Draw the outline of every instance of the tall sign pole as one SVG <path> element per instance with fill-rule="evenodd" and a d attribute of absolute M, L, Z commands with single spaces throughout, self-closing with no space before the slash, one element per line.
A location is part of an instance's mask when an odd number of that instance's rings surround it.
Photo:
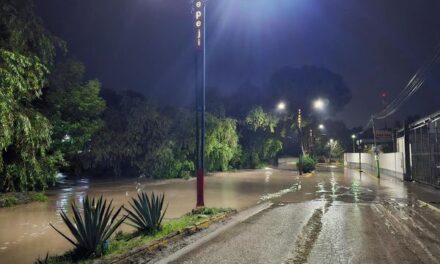
<path fill-rule="evenodd" d="M 302 139 L 302 116 L 301 109 L 299 109 L 298 112 L 298 121 L 297 119 L 298 127 L 298 135 L 300 147 L 301 148 L 300 153 L 298 165 L 299 165 L 299 175 L 302 175 L 303 173 L 303 157 L 304 151 Z"/>
<path fill-rule="evenodd" d="M 204 159 L 205 137 L 205 20 L 205 10 L 206 0 L 194 0 L 193 2 L 195 34 L 195 62 L 196 70 L 195 68 L 196 94 L 196 139 L 197 167 L 196 171 L 197 183 L 197 207 L 204 207 Z"/>

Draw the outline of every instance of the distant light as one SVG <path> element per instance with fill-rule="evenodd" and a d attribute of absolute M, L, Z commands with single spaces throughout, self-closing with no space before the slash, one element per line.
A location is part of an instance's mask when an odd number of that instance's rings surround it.
<path fill-rule="evenodd" d="M 284 102 L 280 102 L 279 104 L 278 102 L 277 109 L 277 110 L 282 111 L 286 110 L 286 104 Z"/>
<path fill-rule="evenodd" d="M 71 136 L 68 134 L 67 134 L 63 137 L 62 142 L 65 143 L 63 142 L 67 142 L 71 141 Z"/>
<path fill-rule="evenodd" d="M 334 139 L 330 139 L 330 143 L 333 143 L 334 141 Z"/>
<path fill-rule="evenodd" d="M 313 108 L 317 110 L 324 110 L 325 106 L 325 104 L 324 100 L 323 100 L 319 98 L 320 99 L 315 100 L 313 103 Z"/>
<path fill-rule="evenodd" d="M 321 130 L 323 130 L 325 128 L 323 124 L 319 124 L 318 128 Z"/>
<path fill-rule="evenodd" d="M 354 134 L 352 134 L 351 137 L 352 139 L 356 139 L 356 135 Z"/>

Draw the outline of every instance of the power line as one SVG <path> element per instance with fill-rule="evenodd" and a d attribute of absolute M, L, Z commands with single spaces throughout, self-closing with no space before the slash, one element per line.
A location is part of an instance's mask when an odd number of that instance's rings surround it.
<path fill-rule="evenodd" d="M 424 83 L 426 79 L 427 74 L 438 61 L 440 58 L 440 45 L 438 45 L 435 51 L 434 55 L 430 60 L 423 64 L 410 80 L 408 83 L 395 99 L 389 104 L 381 111 L 377 113 L 372 115 L 365 128 L 361 133 L 363 133 L 370 128 L 374 121 L 374 119 L 382 120 L 388 117 L 395 113 L 406 101 L 420 89 Z"/>

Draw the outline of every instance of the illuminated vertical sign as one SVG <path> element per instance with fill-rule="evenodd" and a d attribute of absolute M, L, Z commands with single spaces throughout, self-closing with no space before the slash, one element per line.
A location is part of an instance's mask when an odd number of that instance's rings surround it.
<path fill-rule="evenodd" d="M 204 10 L 205 12 L 204 5 L 204 1 L 202 0 L 195 0 L 195 19 L 196 39 L 196 46 L 197 48 L 201 48 L 203 47 L 204 31 Z"/>
<path fill-rule="evenodd" d="M 196 173 L 197 179 L 197 207 L 204 207 L 204 165 L 205 143 L 205 64 L 205 16 L 206 18 L 205 11 L 206 0 L 193 0 L 193 9 L 195 33 L 195 81 L 196 103 L 196 149 L 197 157 L 196 161 L 197 167 Z"/>

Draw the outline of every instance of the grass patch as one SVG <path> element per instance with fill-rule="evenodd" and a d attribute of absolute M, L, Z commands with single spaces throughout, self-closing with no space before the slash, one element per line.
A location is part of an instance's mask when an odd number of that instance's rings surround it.
<path fill-rule="evenodd" d="M 119 234 L 109 243 L 109 247 L 106 256 L 110 257 L 124 253 L 130 250 L 147 244 L 153 241 L 161 239 L 175 232 L 182 231 L 186 228 L 190 227 L 196 224 L 204 219 L 223 213 L 232 211 L 231 209 L 209 208 L 204 208 L 202 209 L 198 209 L 191 212 L 178 219 L 164 220 L 162 227 L 160 230 L 151 235 L 139 236 L 135 236 L 135 234 Z"/>
<path fill-rule="evenodd" d="M 42 193 L 38 192 L 13 192 L 9 193 L 1 193 L 0 196 L 0 208 L 3 207 L 11 207 L 17 205 L 24 204 L 32 202 L 46 202 L 48 199 L 48 197 Z"/>
<path fill-rule="evenodd" d="M 41 193 L 34 193 L 32 196 L 32 200 L 38 202 L 47 202 L 48 198 L 45 194 Z"/>
<path fill-rule="evenodd" d="M 16 205 L 18 201 L 18 199 L 14 196 L 5 196 L 0 198 L 0 207 L 11 207 Z"/>
<path fill-rule="evenodd" d="M 103 257 L 101 259 L 105 260 L 130 251 L 134 249 L 164 238 L 175 232 L 180 232 L 187 228 L 191 227 L 205 219 L 207 219 L 223 213 L 233 212 L 233 209 L 211 208 L 203 208 L 199 209 L 196 209 L 189 213 L 179 218 L 175 219 L 164 220 L 161 229 L 150 235 L 139 235 L 135 233 L 125 233 L 119 232 L 109 241 L 108 246 Z M 71 263 L 71 256 L 72 252 L 71 251 L 59 256 L 55 256 L 49 257 L 45 263 L 58 264 Z M 80 263 L 93 263 L 93 258 L 82 260 Z"/>

